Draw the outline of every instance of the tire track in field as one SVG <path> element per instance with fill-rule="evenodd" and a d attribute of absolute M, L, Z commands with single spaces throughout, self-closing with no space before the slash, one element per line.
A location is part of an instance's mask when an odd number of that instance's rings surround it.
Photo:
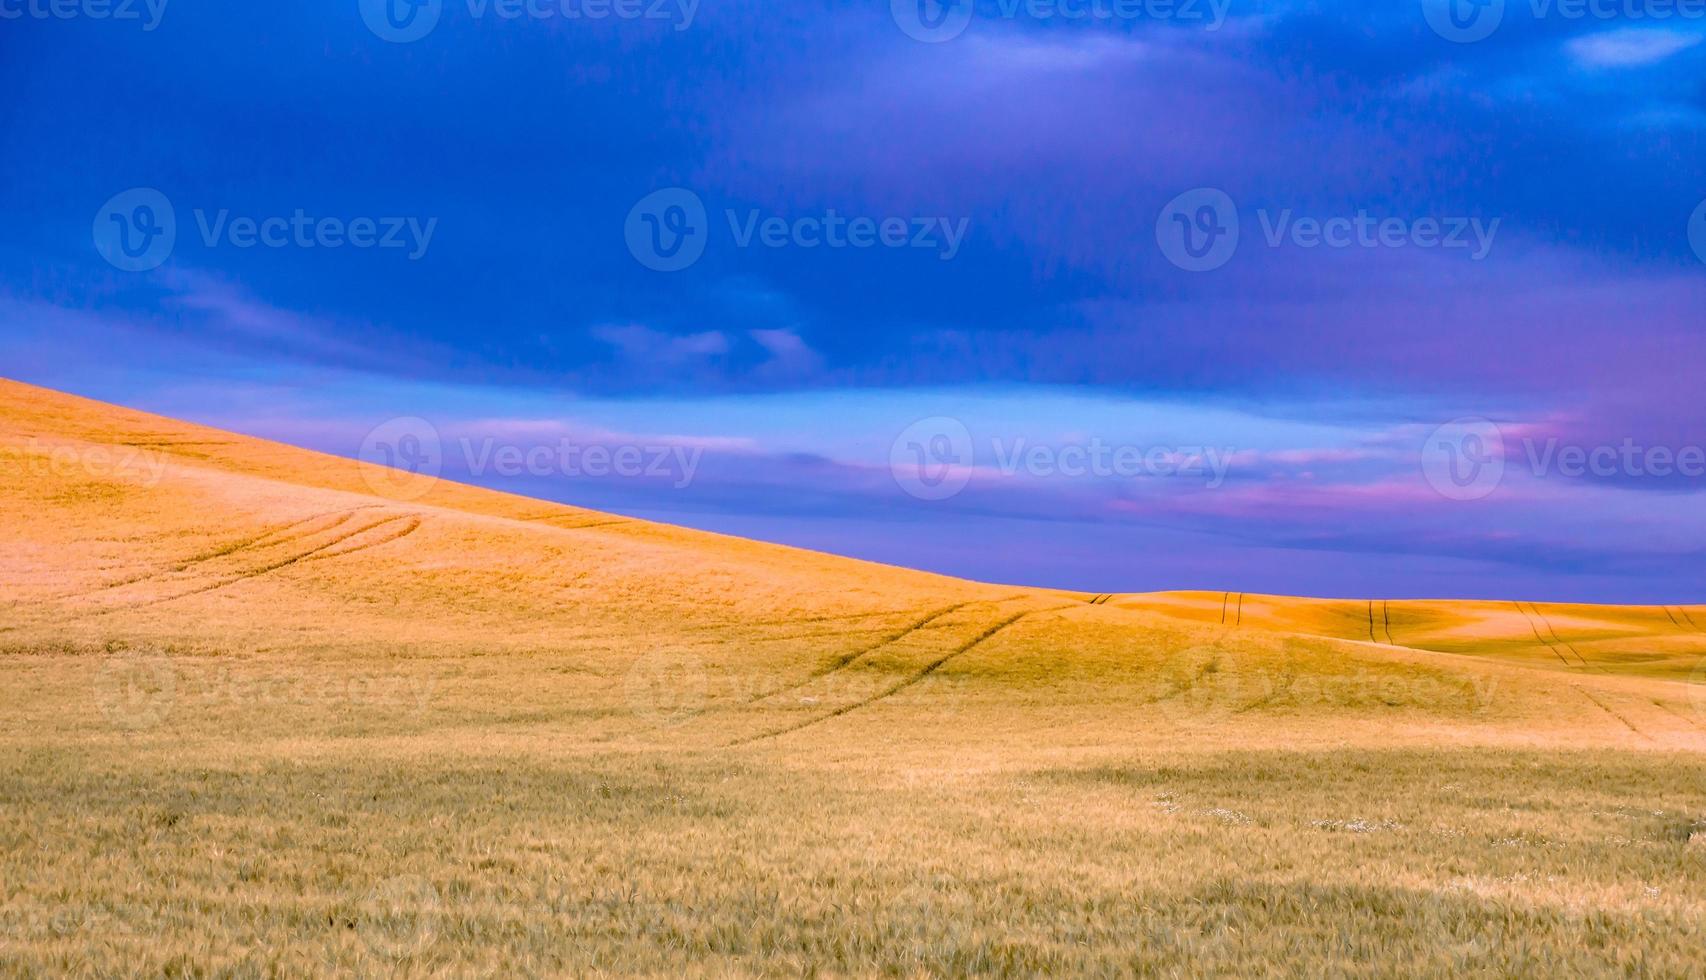
<path fill-rule="evenodd" d="M 1227 623 L 1228 607 L 1230 600 L 1230 592 L 1224 592 L 1223 599 L 1220 622 L 1223 626 Z"/>
<path fill-rule="evenodd" d="M 1681 606 L 1674 606 L 1674 615 L 1671 607 L 1667 605 L 1664 609 L 1667 615 L 1682 631 L 1687 632 L 1706 634 L 1705 630 L 1695 623 L 1686 608 Z"/>
<path fill-rule="evenodd" d="M 1242 607 L 1246 593 L 1240 592 L 1238 594 L 1236 606 L 1235 626 L 1241 626 L 1242 616 Z"/>
<path fill-rule="evenodd" d="M 772 731 L 727 743 L 731 747 L 748 744 L 793 733 L 877 703 L 923 681 L 950 661 L 974 649 L 1025 618 L 1038 612 L 1053 612 L 1072 607 L 1061 606 L 1043 610 L 1022 611 L 1004 618 L 970 640 L 930 663 L 917 672 L 869 697 L 837 708 L 827 712 Z"/>
<path fill-rule="evenodd" d="M 1682 720 L 1689 725 L 1697 729 L 1702 728 L 1701 724 L 1696 718 L 1692 718 L 1677 711 L 1669 707 L 1662 702 L 1656 699 L 1650 699 L 1652 704 L 1667 713 Z"/>
<path fill-rule="evenodd" d="M 802 680 L 751 696 L 747 703 L 753 703 L 796 690 L 824 677 L 834 674 L 852 665 L 861 659 L 909 636 L 937 621 L 973 603 L 967 601 L 940 609 L 913 622 L 898 631 L 885 635 L 876 642 L 837 658 L 825 667 L 816 668 Z"/>
<path fill-rule="evenodd" d="M 1541 635 L 1539 625 L 1531 615 L 1523 607 L 1521 602 L 1512 602 L 1513 606 L 1521 613 L 1530 626 L 1533 634 L 1537 641 L 1556 656 L 1568 667 L 1574 668 L 1578 666 L 1572 662 L 1555 646 Z"/>
<path fill-rule="evenodd" d="M 1581 687 L 1572 685 L 1581 694 L 1607 714 L 1614 718 L 1631 731 L 1649 742 L 1657 742 L 1653 737 L 1634 725 L 1631 721 L 1605 704 Z"/>
<path fill-rule="evenodd" d="M 157 579 L 167 575 L 185 572 L 201 564 L 259 549 L 275 547 L 313 534 L 331 530 L 349 521 L 361 507 L 350 511 L 331 511 L 273 527 L 257 535 L 252 536 L 128 578 L 89 589 L 50 597 L 50 601 L 61 601 L 91 597 L 107 591 Z M 268 541 L 277 535 L 318 522 L 332 516 L 338 516 L 338 520 L 322 528 L 309 528 L 276 540 Z"/>
<path fill-rule="evenodd" d="M 581 524 L 569 525 L 559 525 L 552 522 L 581 517 L 582 515 L 572 513 L 543 515 L 535 517 L 520 518 L 516 520 L 526 523 L 542 523 L 563 530 L 579 530 L 623 524 L 635 523 L 634 519 L 618 517 L 601 519 L 596 518 Z"/>
<path fill-rule="evenodd" d="M 1706 635 L 1706 629 L 1702 629 L 1699 625 L 1694 622 L 1691 615 L 1686 607 L 1678 606 L 1677 609 L 1683 618 L 1696 632 L 1700 632 Z"/>
<path fill-rule="evenodd" d="M 1545 627 L 1547 632 L 1551 634 L 1553 641 L 1560 645 L 1579 660 L 1581 668 L 1587 670 L 1596 670 L 1600 669 L 1593 665 L 1568 641 L 1564 640 L 1537 604 L 1531 601 L 1529 605 L 1534 614 Z"/>
<path fill-rule="evenodd" d="M 1367 625 L 1369 637 L 1371 643 L 1379 644 L 1380 641 L 1376 635 L 1376 631 L 1374 611 L 1374 600 L 1369 600 L 1367 604 Z"/>
<path fill-rule="evenodd" d="M 1382 600 L 1382 609 L 1383 627 L 1388 645 L 1397 646 L 1391 630 L 1390 600 Z"/>
<path fill-rule="evenodd" d="M 782 619 L 756 620 L 739 619 L 684 627 L 679 632 L 690 633 L 732 629 L 745 629 L 757 626 L 770 627 L 781 627 L 901 616 L 916 611 L 915 607 L 859 613 L 826 615 Z"/>
<path fill-rule="evenodd" d="M 344 549 L 320 553 L 301 559 L 305 561 L 317 561 L 346 556 L 350 554 L 382 546 L 409 536 L 419 529 L 423 523 L 423 517 L 411 517 L 406 525 L 398 531 L 371 541 L 363 541 Z"/>
<path fill-rule="evenodd" d="M 394 515 L 364 526 L 285 559 L 273 562 L 217 582 L 171 596 L 100 610 L 91 615 L 99 616 L 121 611 L 148 607 L 208 593 L 280 570 L 311 558 L 361 535 L 385 526 L 409 519 L 410 515 Z M 417 517 L 403 533 L 340 551 L 330 557 L 339 557 L 396 540 L 414 532 L 420 525 L 421 519 Z"/>

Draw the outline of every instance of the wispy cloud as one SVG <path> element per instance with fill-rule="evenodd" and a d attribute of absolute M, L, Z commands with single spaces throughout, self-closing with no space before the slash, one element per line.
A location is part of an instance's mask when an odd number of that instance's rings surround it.
<path fill-rule="evenodd" d="M 1637 67 L 1657 63 L 1702 43 L 1706 35 L 1666 29 L 1625 28 L 1573 39 L 1567 43 L 1568 50 L 1578 63 L 1595 68 Z"/>

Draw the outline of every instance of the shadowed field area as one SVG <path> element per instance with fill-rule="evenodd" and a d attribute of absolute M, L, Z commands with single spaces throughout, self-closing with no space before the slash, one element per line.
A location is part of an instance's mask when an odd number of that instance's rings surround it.
<path fill-rule="evenodd" d="M 974 583 L 455 486 L 0 381 L 0 966 L 13 973 L 238 972 L 777 974 L 1275 973 L 1285 961 L 1311 973 L 1686 975 L 1697 971 L 1706 934 L 1705 607 L 1302 599 L 1241 593 L 1087 594 Z"/>

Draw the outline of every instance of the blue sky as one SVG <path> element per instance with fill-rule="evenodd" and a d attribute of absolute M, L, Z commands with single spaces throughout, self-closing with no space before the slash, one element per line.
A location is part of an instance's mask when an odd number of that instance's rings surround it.
<path fill-rule="evenodd" d="M 1706 9 L 1617 4 L 1613 18 L 1532 0 L 1452 12 L 1438 3 L 1085 3 L 994 2 L 951 8 L 879 2 L 786 5 L 449 0 L 416 11 L 348 0 L 254 7 L 169 1 L 103 19 L 95 1 L 0 0 L 0 163 L 0 374 L 354 456 L 387 419 L 418 416 L 439 436 L 445 475 L 577 503 L 971 576 L 1105 591 L 1197 587 L 1352 595 L 1701 601 L 1705 477 L 1686 465 L 1706 442 L 1706 146 Z M 466 446 L 563 447 L 569 445 L 696 450 L 692 476 L 501 475 L 470 463 Z M 1437 485 L 1452 461 L 1497 468 L 1497 479 Z M 172 242 L 141 233 L 170 212 Z M 154 249 L 125 260 L 121 232 Z M 1107 465 L 1065 473 L 1100 450 Z"/>

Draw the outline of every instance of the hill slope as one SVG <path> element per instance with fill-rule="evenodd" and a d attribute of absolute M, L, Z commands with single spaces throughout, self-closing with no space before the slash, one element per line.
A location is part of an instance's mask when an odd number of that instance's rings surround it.
<path fill-rule="evenodd" d="M 1614 975 L 1695 974 L 1705 922 L 1706 794 L 1699 763 L 1706 723 L 1692 678 L 1706 648 L 1701 607 L 1607 608 L 1521 603 L 1334 601 L 1223 593 L 1099 595 L 992 586 L 628 519 L 443 483 L 411 501 L 386 496 L 390 472 L 15 384 L 0 384 L 0 974 L 34 975 L 1279 975 Z"/>
<path fill-rule="evenodd" d="M 927 681 L 994 708 L 1010 700 L 1034 712 L 1051 696 L 1076 705 L 1087 690 L 1112 713 L 1151 703 L 1161 728 L 1338 718 L 1334 738 L 1361 730 L 1484 738 L 1567 736 L 1572 743 L 1693 744 L 1706 730 L 1686 683 L 1706 651 L 1706 608 L 1553 606 L 1542 603 L 1335 601 L 1224 593 L 1102 596 L 991 586 L 550 504 L 440 481 L 407 503 L 380 495 L 390 474 L 365 465 L 7 382 L 0 389 L 1 576 L 8 585 L 0 641 L 8 650 L 154 650 L 199 657 L 411 658 L 470 654 L 573 657 L 589 677 L 695 702 L 680 711 L 715 710 L 703 738 L 737 740 L 820 725 L 840 732 Z M 1074 724 L 1093 733 L 1099 720 L 1078 710 Z"/>

